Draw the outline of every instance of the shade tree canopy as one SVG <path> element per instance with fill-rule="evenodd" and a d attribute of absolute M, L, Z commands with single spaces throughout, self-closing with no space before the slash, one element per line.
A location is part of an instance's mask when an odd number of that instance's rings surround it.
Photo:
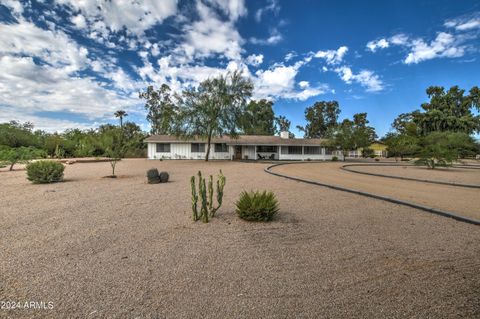
<path fill-rule="evenodd" d="M 299 130 L 304 132 L 304 138 L 320 138 L 325 136 L 328 130 L 336 126 L 338 118 L 340 111 L 339 105 L 337 101 L 321 101 L 319 102 L 315 102 L 312 106 L 305 108 L 305 118 L 307 122 L 306 127 L 300 126 L 296 126 Z"/>

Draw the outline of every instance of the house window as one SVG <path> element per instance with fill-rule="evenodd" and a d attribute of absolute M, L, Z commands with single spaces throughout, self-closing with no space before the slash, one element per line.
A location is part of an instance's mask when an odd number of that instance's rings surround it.
<path fill-rule="evenodd" d="M 203 143 L 192 143 L 191 146 L 191 152 L 194 153 L 204 153 L 205 151 L 205 144 Z"/>
<path fill-rule="evenodd" d="M 321 150 L 320 146 L 305 146 L 304 149 L 304 154 L 314 155 L 315 154 L 321 154 Z"/>
<path fill-rule="evenodd" d="M 298 155 L 299 153 L 301 156 L 302 152 L 302 146 L 282 146 L 281 152 L 283 153 L 281 154 L 294 154 Z"/>
<path fill-rule="evenodd" d="M 159 153 L 169 153 L 170 151 L 170 143 L 156 143 L 156 152 Z"/>
<path fill-rule="evenodd" d="M 216 143 L 214 147 L 215 152 L 218 153 L 223 153 L 228 152 L 228 148 L 227 144 L 223 143 Z"/>
<path fill-rule="evenodd" d="M 302 146 L 288 146 L 288 154 L 294 154 L 299 155 L 297 154 L 302 154 Z"/>
<path fill-rule="evenodd" d="M 264 145 L 260 146 L 257 146 L 257 152 L 260 153 L 277 153 L 277 148 L 276 146 L 268 145 Z"/>

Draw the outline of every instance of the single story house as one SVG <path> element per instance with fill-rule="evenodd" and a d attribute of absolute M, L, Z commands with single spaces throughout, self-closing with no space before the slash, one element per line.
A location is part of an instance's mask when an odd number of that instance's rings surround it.
<path fill-rule="evenodd" d="M 212 138 L 209 159 L 234 160 L 257 160 L 261 159 L 280 160 L 331 160 L 334 155 L 342 159 L 341 153 L 323 145 L 325 141 L 324 139 L 315 139 L 289 138 L 288 132 L 281 132 L 280 136 L 246 135 L 241 135 L 236 138 L 231 138 L 227 136 Z M 167 135 L 152 135 L 144 140 L 148 145 L 148 159 L 205 159 L 206 154 L 207 144 L 205 139 L 182 139 L 175 136 Z"/>

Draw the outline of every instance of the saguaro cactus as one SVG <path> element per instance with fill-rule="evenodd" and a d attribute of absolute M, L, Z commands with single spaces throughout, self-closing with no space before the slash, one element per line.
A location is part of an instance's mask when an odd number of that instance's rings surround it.
<path fill-rule="evenodd" d="M 197 191 L 196 180 L 195 176 L 192 176 L 190 181 L 191 185 L 192 201 L 192 216 L 194 221 L 201 219 L 202 221 L 207 223 L 210 217 L 214 217 L 217 210 L 221 207 L 223 200 L 223 193 L 226 179 L 221 170 L 219 174 L 216 183 L 216 195 L 217 203 L 216 208 L 213 203 L 214 185 L 214 180 L 212 175 L 209 176 L 208 185 L 205 180 L 200 170 L 198 173 L 198 193 Z M 200 212 L 198 212 L 197 202 L 200 196 Z"/>

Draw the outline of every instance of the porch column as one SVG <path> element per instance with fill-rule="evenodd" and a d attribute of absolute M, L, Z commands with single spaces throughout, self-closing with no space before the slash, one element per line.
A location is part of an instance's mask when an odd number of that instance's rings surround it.
<path fill-rule="evenodd" d="M 257 160 L 257 145 L 254 145 L 254 160 Z"/>
<path fill-rule="evenodd" d="M 306 160 L 305 159 L 304 154 L 304 147 L 306 146 L 302 145 L 302 161 Z"/>

